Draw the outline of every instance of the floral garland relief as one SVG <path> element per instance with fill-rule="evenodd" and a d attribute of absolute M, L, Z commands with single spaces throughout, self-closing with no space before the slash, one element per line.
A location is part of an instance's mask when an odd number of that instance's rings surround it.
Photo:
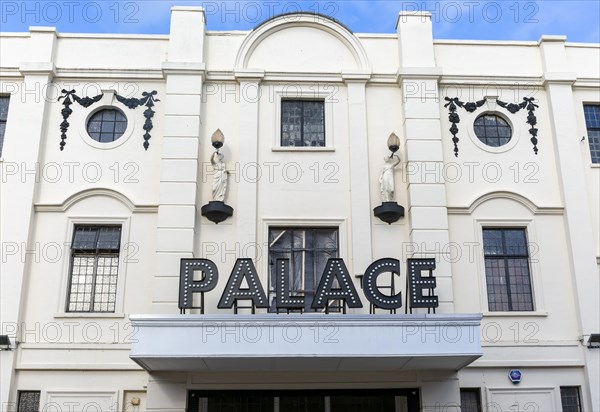
<path fill-rule="evenodd" d="M 443 106 L 449 109 L 449 120 L 452 125 L 449 130 L 452 135 L 452 139 L 454 146 L 454 154 L 458 158 L 458 144 L 460 140 L 457 135 L 459 131 L 457 124 L 460 123 L 460 117 L 458 113 L 458 108 L 462 108 L 468 112 L 472 113 L 485 104 L 486 100 L 481 100 L 474 102 L 469 102 L 465 103 L 461 101 L 457 97 L 453 98 L 445 97 L 447 103 Z M 507 110 L 513 115 L 525 108 L 528 112 L 527 122 L 530 126 L 529 132 L 531 136 L 530 140 L 533 145 L 534 154 L 538 155 L 538 141 L 537 119 L 534 112 L 539 106 L 534 103 L 535 99 L 525 97 L 521 103 L 506 103 L 497 99 L 497 104 L 501 107 Z"/>

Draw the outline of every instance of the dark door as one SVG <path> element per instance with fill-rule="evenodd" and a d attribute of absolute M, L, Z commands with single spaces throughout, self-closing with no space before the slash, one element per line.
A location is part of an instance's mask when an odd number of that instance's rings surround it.
<path fill-rule="evenodd" d="M 419 393 L 418 389 L 386 389 L 382 390 L 295 390 L 273 391 L 207 391 L 197 390 L 188 392 L 188 403 L 187 412 L 420 412 L 420 406 Z"/>

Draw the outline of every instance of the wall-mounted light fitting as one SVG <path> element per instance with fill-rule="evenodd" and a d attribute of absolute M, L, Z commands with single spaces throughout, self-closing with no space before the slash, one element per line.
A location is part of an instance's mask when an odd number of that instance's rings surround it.
<path fill-rule="evenodd" d="M 588 339 L 587 344 L 588 348 L 600 348 L 600 333 L 596 334 L 591 334 Z"/>
<path fill-rule="evenodd" d="M 218 151 L 224 146 L 224 135 L 219 128 L 213 134 L 211 138 L 211 144 L 216 150 L 211 157 L 211 162 L 214 170 L 213 179 L 212 196 L 213 200 L 201 208 L 202 216 L 217 224 L 225 220 L 233 215 L 233 208 L 224 203 L 227 191 L 228 181 L 228 173 L 224 159 L 224 155 Z"/>
<path fill-rule="evenodd" d="M 374 215 L 381 220 L 389 224 L 394 223 L 404 216 L 404 208 L 396 203 L 395 198 L 395 181 L 394 176 L 395 168 L 400 162 L 400 158 L 396 153 L 400 147 L 400 140 L 395 133 L 391 133 L 387 141 L 388 148 L 391 152 L 391 156 L 383 158 L 385 163 L 379 180 L 382 199 L 382 204 L 374 209 Z"/>
<path fill-rule="evenodd" d="M 214 148 L 218 150 L 223 147 L 224 141 L 224 136 L 220 129 L 216 129 L 218 130 L 212 135 L 211 139 L 211 143 Z"/>
<path fill-rule="evenodd" d="M 10 339 L 8 335 L 0 335 L 0 351 L 8 351 L 12 350 L 11 343 Z"/>
<path fill-rule="evenodd" d="M 387 144 L 390 151 L 394 154 L 399 150 L 400 146 L 400 141 L 398 137 L 395 133 L 392 133 L 388 138 Z"/>

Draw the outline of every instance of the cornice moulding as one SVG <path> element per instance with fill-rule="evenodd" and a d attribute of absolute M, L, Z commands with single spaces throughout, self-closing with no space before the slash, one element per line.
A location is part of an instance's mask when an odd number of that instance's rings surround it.
<path fill-rule="evenodd" d="M 542 76 L 509 76 L 497 75 L 499 76 L 491 75 L 458 75 L 446 74 L 441 76 L 440 80 L 440 84 L 454 84 L 463 85 L 486 86 L 490 84 L 498 84 L 504 86 L 511 87 L 509 86 L 517 87 L 525 85 L 530 86 L 530 85 L 539 86 L 543 86 Z"/>
<path fill-rule="evenodd" d="M 342 72 L 341 75 L 342 79 L 347 83 L 352 82 L 361 82 L 363 83 L 368 81 L 371 77 L 371 73 L 367 72 L 353 72 L 347 71 L 349 72 Z"/>
<path fill-rule="evenodd" d="M 162 63 L 162 71 L 165 76 L 173 74 L 194 75 L 198 75 L 205 76 L 206 72 L 206 67 L 205 63 L 185 62 L 177 62 L 167 61 Z"/>
<path fill-rule="evenodd" d="M 239 68 L 234 70 L 233 74 L 238 81 L 253 81 L 251 80 L 259 81 L 264 80 L 266 72 L 261 69 L 249 69 Z"/>
<path fill-rule="evenodd" d="M 53 62 L 24 62 L 20 64 L 19 69 L 20 73 L 24 76 L 29 75 L 49 75 L 54 77 L 56 74 L 56 68 Z"/>
<path fill-rule="evenodd" d="M 161 80 L 165 78 L 163 71 L 160 69 L 87 69 L 65 68 L 59 68 L 56 72 L 56 78 L 59 79 L 74 79 L 123 79 L 156 80 Z"/>
<path fill-rule="evenodd" d="M 576 73 L 572 72 L 545 72 L 542 78 L 544 85 L 549 84 L 566 84 L 573 85 L 577 81 L 577 77 Z"/>
<path fill-rule="evenodd" d="M 400 81 L 404 79 L 438 79 L 442 77 L 443 71 L 441 67 L 400 67 L 397 74 L 398 76 L 398 80 Z"/>

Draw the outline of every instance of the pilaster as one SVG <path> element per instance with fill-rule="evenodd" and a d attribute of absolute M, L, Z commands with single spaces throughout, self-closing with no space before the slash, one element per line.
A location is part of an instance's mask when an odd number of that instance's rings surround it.
<path fill-rule="evenodd" d="M 194 257 L 198 212 L 196 202 L 198 193 L 199 147 L 201 116 L 202 90 L 204 78 L 203 48 L 205 31 L 204 9 L 197 7 L 173 7 L 171 17 L 171 31 L 167 61 L 163 63 L 163 72 L 166 79 L 165 112 L 165 122 L 163 138 L 163 149 L 160 166 L 159 201 L 157 233 L 156 268 L 154 282 L 153 307 L 156 313 L 177 313 L 179 259 Z"/>
<path fill-rule="evenodd" d="M 445 183 L 439 180 L 436 170 L 443 169 L 443 158 L 438 82 L 441 71 L 436 67 L 433 48 L 431 14 L 426 12 L 403 12 L 399 15 L 397 27 L 400 57 L 399 82 L 403 92 L 403 109 L 406 169 L 408 186 L 408 211 L 411 246 L 407 257 L 432 257 L 436 259 L 437 292 L 440 302 L 439 312 L 454 313 L 452 277 L 448 245 L 450 245 Z"/>
<path fill-rule="evenodd" d="M 264 76 L 264 71 L 243 70 L 236 70 L 235 75 L 239 83 L 240 95 L 239 116 L 240 120 L 239 129 L 241 134 L 240 141 L 245 143 L 239 153 L 240 169 L 244 169 L 247 165 L 258 162 L 258 127 L 259 115 L 260 83 Z M 245 178 L 241 178 L 237 187 L 237 205 L 236 211 L 237 233 L 237 240 L 243 249 L 248 244 L 256 244 L 257 238 L 258 179 L 254 176 L 246 176 Z"/>
<path fill-rule="evenodd" d="M 369 197 L 364 195 L 369 192 L 368 138 L 366 98 L 366 81 L 369 76 L 359 77 L 355 76 L 346 76 L 346 80 L 348 92 L 349 143 L 350 157 L 350 181 L 352 248 L 351 258 L 354 274 L 360 274 L 369 266 L 372 261 L 371 224 L 371 216 L 372 210 Z"/>
<path fill-rule="evenodd" d="M 591 333 L 600 333 L 600 304 L 598 298 L 600 291 L 600 283 L 594 249 L 595 244 L 593 230 L 588 222 L 592 222 L 586 186 L 585 166 L 581 159 L 580 139 L 577 134 L 578 127 L 572 85 L 576 78 L 575 74 L 571 72 L 565 47 L 566 38 L 562 36 L 543 36 L 539 41 L 542 57 L 546 91 L 548 97 L 551 122 L 554 136 L 553 140 L 565 210 L 565 228 L 570 249 L 568 253 L 576 296 L 574 301 L 578 309 L 580 333 L 585 346 Z M 583 352 L 586 359 L 585 373 L 589 388 L 600 388 L 600 354 L 598 350 L 590 350 L 584 347 Z M 600 410 L 600 392 L 592 390 L 591 397 L 588 401 L 587 410 Z"/>
<path fill-rule="evenodd" d="M 19 337 L 17 331 L 25 305 L 23 298 L 28 272 L 27 251 L 34 249 L 32 238 L 34 217 L 34 205 L 38 188 L 36 179 L 30 175 L 24 178 L 15 175 L 2 182 L 0 186 L 3 201 L 0 205 L 0 241 L 3 247 L 0 287 L 2 294 L 0 301 L 0 317 L 1 333 L 9 336 L 14 350 L 0 352 L 0 410 L 11 410 L 6 405 L 15 402 L 14 369 L 18 355 L 17 341 Z M 44 97 L 41 92 L 54 78 L 54 55 L 57 39 L 56 30 L 52 28 L 37 27 L 30 29 L 29 52 L 24 54 L 27 59 L 20 64 L 20 69 L 23 80 L 21 87 L 22 93 L 10 99 L 9 120 L 6 127 L 2 157 L 5 163 L 9 162 L 29 170 L 34 170 L 42 157 L 41 150 L 41 138 L 46 135 L 46 120 L 50 100 Z M 9 244 L 17 246 L 18 253 L 4 255 L 4 250 Z"/>

